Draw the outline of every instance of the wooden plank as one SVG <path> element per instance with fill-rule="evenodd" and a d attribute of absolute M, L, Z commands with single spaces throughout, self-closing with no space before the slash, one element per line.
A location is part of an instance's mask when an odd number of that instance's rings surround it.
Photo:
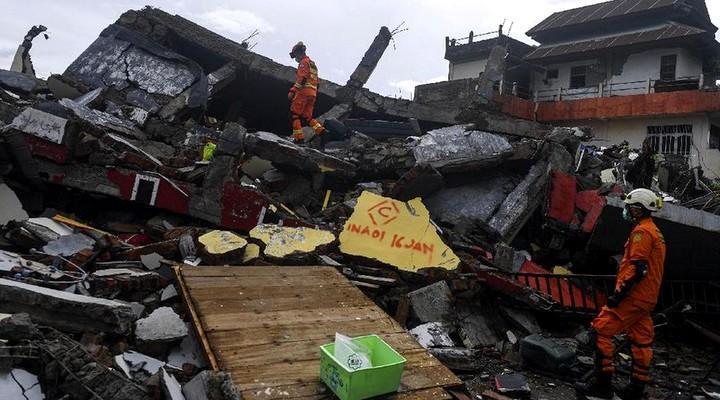
<path fill-rule="evenodd" d="M 181 267 L 177 272 L 183 296 L 193 317 L 193 323 L 199 330 L 205 352 L 215 360 L 217 367 L 228 371 L 247 399 L 330 399 L 334 397 L 319 380 L 319 346 L 333 341 L 335 331 L 351 336 L 378 334 L 408 360 L 398 393 L 383 398 L 403 400 L 449 399 L 449 395 L 443 388 L 461 384 L 460 380 L 424 349 L 398 324 L 332 267 Z"/>
<path fill-rule="evenodd" d="M 206 359 L 214 371 L 219 371 L 219 366 L 212 350 L 212 347 L 207 337 L 202 324 L 195 308 L 194 307 L 185 282 L 181 266 L 175 266 L 173 269 L 178 285 L 180 288 L 180 293 L 186 308 L 190 314 L 195 332 L 200 340 L 201 345 L 204 351 Z"/>
<path fill-rule="evenodd" d="M 271 343 L 248 346 L 222 346 L 220 351 L 216 351 L 218 358 L 222 358 L 222 363 L 229 366 L 240 365 L 249 366 L 313 360 L 320 360 L 320 346 L 332 342 L 334 338 L 334 332 L 324 337 L 309 340 L 304 338 L 300 340 L 281 343 Z M 420 347 L 415 340 L 404 332 L 397 332 L 379 336 L 398 352 L 420 349 Z"/>
<path fill-rule="evenodd" d="M 269 298 L 249 298 L 246 296 L 239 298 L 211 299 L 199 300 L 194 303 L 203 310 L 239 310 L 255 312 L 279 311 L 309 309 L 318 308 L 325 304 L 340 304 L 346 307 L 368 306 L 372 304 L 369 299 L 355 296 L 348 296 L 344 293 L 335 291 L 329 291 L 321 297 L 299 294 L 287 293 L 288 296 Z"/>
<path fill-rule="evenodd" d="M 243 346 L 296 341 L 300 338 L 308 340 L 323 338 L 332 338 L 335 331 L 352 337 L 374 332 L 379 335 L 388 333 L 403 332 L 388 316 L 377 319 L 355 321 L 340 327 L 337 322 L 329 321 L 323 321 L 310 325 L 301 322 L 289 325 L 282 325 L 264 326 L 239 330 L 216 330 L 207 333 L 214 346 L 221 348 L 236 346 Z"/>
<path fill-rule="evenodd" d="M 199 289 L 191 287 L 189 289 L 190 293 L 194 299 L 227 299 L 250 298 L 274 298 L 280 296 L 286 296 L 288 293 L 310 295 L 320 298 L 326 293 L 333 290 L 337 291 L 340 290 L 346 292 L 348 296 L 353 296 L 352 290 L 356 289 L 348 282 L 341 284 L 337 284 L 334 288 L 320 287 L 316 285 L 308 286 L 303 285 L 294 287 L 263 287 L 259 286 L 253 287 L 246 286 L 224 287 L 220 287 Z"/>
<path fill-rule="evenodd" d="M 275 277 L 285 275 L 298 275 L 308 277 L 317 277 L 338 276 L 337 270 L 333 267 L 323 266 L 262 266 L 258 267 L 254 266 L 229 266 L 225 267 L 211 266 L 204 266 L 200 267 L 183 267 L 183 275 L 186 279 L 191 280 L 195 277 L 251 277 L 258 276 Z"/>
<path fill-rule="evenodd" d="M 345 322 L 378 319 L 383 315 L 376 307 L 368 306 L 333 308 L 321 308 L 310 310 L 300 310 L 280 311 L 265 313 L 243 312 L 234 312 L 230 310 L 223 310 L 222 314 L 214 312 L 204 314 L 200 307 L 201 319 L 207 331 L 219 330 L 235 330 L 262 326 L 294 324 L 300 322 L 311 324 L 326 321 Z"/>
<path fill-rule="evenodd" d="M 279 363 L 247 366 L 242 364 L 240 360 L 236 360 L 233 364 L 222 364 L 224 369 L 230 371 L 233 381 L 243 390 L 250 390 L 254 389 L 315 382 L 319 381 L 319 371 L 320 367 L 319 358 L 294 362 L 290 360 Z M 408 361 L 401 381 L 400 392 L 405 392 L 443 386 L 455 386 L 461 384 L 460 380 L 424 349 L 405 350 L 402 354 Z"/>

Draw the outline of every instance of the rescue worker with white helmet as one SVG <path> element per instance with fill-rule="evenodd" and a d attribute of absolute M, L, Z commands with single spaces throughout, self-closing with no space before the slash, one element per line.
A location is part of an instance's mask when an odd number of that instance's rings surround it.
<path fill-rule="evenodd" d="M 657 302 L 663 275 L 666 250 L 664 237 L 655 224 L 651 215 L 661 209 L 663 204 L 662 199 L 649 189 L 639 188 L 625 195 L 623 217 L 632 223 L 633 227 L 625 246 L 624 254 L 618 270 L 614 292 L 608 298 L 607 304 L 592 322 L 590 335 L 596 351 L 594 380 L 590 383 L 580 382 L 575 385 L 580 394 L 607 399 L 613 398 L 612 378 L 614 371 L 614 351 L 613 336 L 626 331 L 631 341 L 633 365 L 630 383 L 618 393 L 623 400 L 643 398 L 646 383 L 650 381 L 649 369 L 652 357 L 652 345 L 654 337 L 654 327 L 651 314 Z"/>

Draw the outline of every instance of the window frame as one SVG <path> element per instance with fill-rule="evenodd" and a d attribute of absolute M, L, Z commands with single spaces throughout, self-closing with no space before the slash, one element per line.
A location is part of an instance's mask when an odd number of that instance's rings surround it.
<path fill-rule="evenodd" d="M 551 69 L 547 69 L 545 78 L 546 80 L 557 79 L 559 78 L 559 70 L 558 68 L 555 68 Z M 551 77 L 551 72 L 553 73 L 552 75 Z"/>
<path fill-rule="evenodd" d="M 661 56 L 660 63 L 660 81 L 673 81 L 677 79 L 677 54 L 670 54 Z M 671 67 L 672 71 L 664 70 Z M 667 60 L 672 60 L 671 62 L 667 62 Z"/>
<path fill-rule="evenodd" d="M 647 137 L 650 138 L 650 144 L 653 150 L 657 153 L 666 155 L 671 154 L 689 157 L 691 154 L 693 146 L 693 124 L 674 124 L 672 125 L 647 125 Z"/>
<path fill-rule="evenodd" d="M 570 72 L 570 76 L 569 89 L 577 89 L 589 87 L 587 85 L 588 65 L 580 65 L 571 67 Z M 582 81 L 581 85 L 576 84 L 579 83 L 573 80 L 580 79 L 581 76 Z M 576 72 L 582 69 L 582 74 Z"/>

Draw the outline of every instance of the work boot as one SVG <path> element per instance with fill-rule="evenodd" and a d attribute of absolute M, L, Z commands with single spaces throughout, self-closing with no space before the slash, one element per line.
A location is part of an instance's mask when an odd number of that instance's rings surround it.
<path fill-rule="evenodd" d="M 626 400 L 639 400 L 644 398 L 645 387 L 646 383 L 635 379 L 632 379 L 629 384 L 622 388 L 618 394 L 621 399 Z"/>
<path fill-rule="evenodd" d="M 601 373 L 592 378 L 590 382 L 576 382 L 574 386 L 578 394 L 604 399 L 613 399 L 614 395 L 612 385 L 612 374 L 603 374 Z"/>

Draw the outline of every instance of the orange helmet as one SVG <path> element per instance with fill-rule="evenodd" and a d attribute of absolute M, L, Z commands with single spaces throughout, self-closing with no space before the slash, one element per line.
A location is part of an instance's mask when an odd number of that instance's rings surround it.
<path fill-rule="evenodd" d="M 303 53 L 306 51 L 306 47 L 303 43 L 302 40 L 295 45 L 293 47 L 290 53 L 289 54 L 291 58 L 295 58 L 299 53 Z"/>

